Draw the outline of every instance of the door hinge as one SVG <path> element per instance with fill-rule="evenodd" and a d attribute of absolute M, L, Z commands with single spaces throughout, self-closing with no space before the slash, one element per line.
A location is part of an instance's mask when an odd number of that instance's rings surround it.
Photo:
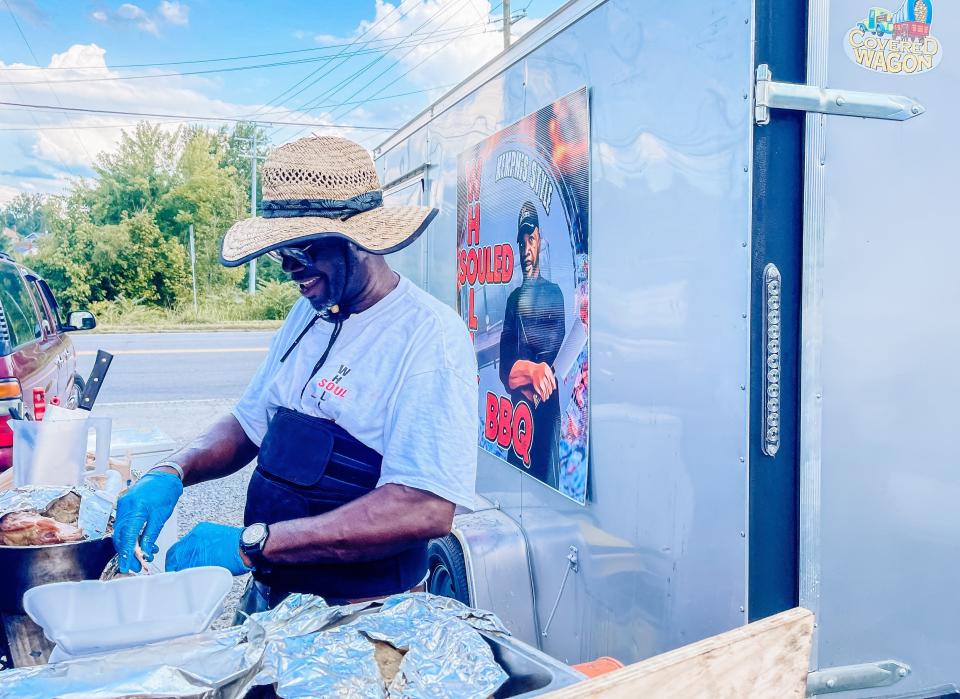
<path fill-rule="evenodd" d="M 904 663 L 894 660 L 886 660 L 877 662 L 829 668 L 807 673 L 807 696 L 813 696 L 855 690 L 890 686 L 902 680 L 910 674 L 910 667 Z"/>
<path fill-rule="evenodd" d="M 770 109 L 785 109 L 844 116 L 903 121 L 921 115 L 926 109 L 918 102 L 906 96 L 823 88 L 809 85 L 774 81 L 768 64 L 760 64 L 756 70 L 755 101 L 755 120 L 758 125 L 767 125 L 770 120 Z"/>

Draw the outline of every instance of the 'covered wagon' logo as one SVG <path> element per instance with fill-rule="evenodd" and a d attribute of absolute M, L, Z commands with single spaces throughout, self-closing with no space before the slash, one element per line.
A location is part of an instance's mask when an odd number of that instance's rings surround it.
<path fill-rule="evenodd" d="M 876 72 L 903 75 L 910 75 L 929 71 L 938 65 L 942 56 L 940 42 L 930 33 L 933 17 L 933 0 L 904 0 L 900 8 L 894 11 L 879 7 L 870 8 L 866 16 L 846 34 L 845 48 L 847 55 L 861 67 Z"/>

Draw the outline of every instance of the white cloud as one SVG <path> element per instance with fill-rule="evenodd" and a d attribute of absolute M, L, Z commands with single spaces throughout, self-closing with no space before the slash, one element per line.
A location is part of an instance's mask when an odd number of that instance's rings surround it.
<path fill-rule="evenodd" d="M 166 21 L 171 24 L 183 26 L 188 24 L 189 7 L 175 0 L 164 0 L 160 3 L 159 12 Z"/>
<path fill-rule="evenodd" d="M 277 106 L 231 103 L 208 96 L 220 80 L 198 76 L 173 76 L 151 79 L 61 83 L 55 81 L 120 76 L 145 71 L 119 71 L 108 68 L 105 50 L 95 44 L 75 45 L 51 57 L 47 70 L 25 65 L 9 66 L 0 61 L 0 73 L 21 83 L 15 87 L 0 85 L 0 100 L 37 104 L 57 104 L 48 81 L 55 84 L 56 96 L 63 105 L 146 113 L 240 117 L 259 112 L 262 118 L 304 122 L 304 128 L 289 127 L 270 133 L 276 143 L 322 128 L 310 124 L 327 123 L 400 126 L 440 94 L 440 89 L 404 98 L 308 112 L 286 112 L 323 93 L 323 84 Z M 363 22 L 347 37 L 314 37 L 326 43 L 350 42 L 376 21 L 384 20 L 361 40 L 391 38 L 396 42 L 415 31 L 419 36 L 394 49 L 362 76 L 320 103 L 362 100 L 380 90 L 380 95 L 453 83 L 460 80 L 502 50 L 502 38 L 491 12 L 490 0 L 471 0 L 465 5 L 457 0 L 419 0 L 391 13 L 392 4 L 377 0 L 374 18 Z M 115 150 L 123 129 L 129 130 L 140 118 L 132 116 L 16 110 L 0 110 L 0 128 L 23 130 L 0 132 L 0 146 L 7 175 L 0 175 L 0 186 L 17 189 L 31 187 L 50 192 L 70 181 L 79 169 L 88 169 L 99 152 Z M 107 22 L 122 22 L 135 26 L 151 19 L 141 6 L 127 3 L 114 12 L 105 12 Z M 389 132 L 339 128 L 338 134 L 373 147 Z M 32 165 L 50 170 L 56 179 L 27 180 L 13 172 Z M 259 103 L 274 97 L 280 87 L 271 85 L 255 97 Z M 533 20 L 523 20 L 512 27 L 516 36 L 537 22 Z M 396 61 L 400 64 L 360 91 L 360 87 Z M 351 72 L 377 57 L 373 54 L 345 67 Z M 420 43 L 423 32 L 436 32 L 437 43 Z M 501 117 L 487 109 L 479 115 L 494 123 Z M 149 119 L 173 131 L 179 122 Z M 350 73 L 332 74 L 328 87 Z M 154 27 L 163 22 L 158 5 Z M 3 71 L 7 67 L 31 68 L 35 70 Z M 187 5 L 179 4 L 186 18 Z M 219 124 L 207 122 L 212 129 Z"/>
<path fill-rule="evenodd" d="M 159 35 L 159 31 L 156 24 L 145 11 L 140 7 L 131 3 L 124 3 L 117 8 L 116 17 L 120 20 L 129 23 L 146 32 L 155 35 Z"/>
<path fill-rule="evenodd" d="M 22 189 L 0 184 L 0 206 L 4 206 L 14 199 L 17 195 L 21 193 Z"/>
<path fill-rule="evenodd" d="M 189 22 L 189 6 L 176 0 L 162 0 L 155 9 L 151 12 L 136 4 L 128 2 L 120 5 L 114 11 L 99 9 L 91 13 L 91 17 L 96 21 L 104 23 L 110 22 L 135 28 L 155 36 L 160 36 L 160 25 L 186 26 Z"/>
<path fill-rule="evenodd" d="M 95 44 L 70 46 L 65 52 L 54 54 L 46 67 L 0 62 L 0 72 L 7 81 L 18 81 L 18 86 L 0 85 L 0 100 L 31 104 L 56 105 L 58 99 L 64 106 L 148 113 L 233 117 L 272 109 L 256 104 L 236 104 L 207 97 L 212 81 L 196 76 L 172 76 L 146 80 L 73 82 L 56 82 L 62 80 L 113 77 L 123 74 L 108 67 L 105 50 Z M 141 118 L 133 116 L 9 109 L 0 113 L 0 150 L 4 155 L 0 186 L 22 190 L 56 191 L 71 181 L 77 168 L 88 169 L 99 152 L 115 150 L 124 129 L 129 131 Z M 31 165 L 48 171 L 48 177 L 32 179 L 17 175 L 16 170 Z M 318 113 L 309 115 L 274 115 L 283 119 L 301 117 L 306 121 L 328 120 L 329 114 Z M 173 120 L 147 119 L 164 124 L 164 129 L 175 130 L 181 123 Z M 205 122 L 213 129 L 220 125 L 214 122 Z M 51 82 L 55 87 L 55 98 L 51 91 Z"/>
<path fill-rule="evenodd" d="M 498 19 L 492 13 L 492 3 L 488 0 L 470 0 L 464 3 L 459 0 L 424 0 L 411 7 L 406 4 L 400 12 L 392 3 L 377 0 L 374 19 L 360 23 L 359 32 L 370 30 L 364 38 L 395 39 L 392 45 L 410 34 L 417 33 L 417 37 L 404 41 L 391 52 L 392 57 L 399 60 L 401 65 L 385 74 L 380 83 L 394 79 L 410 70 L 407 79 L 423 87 L 459 81 L 489 60 L 502 50 L 503 39 L 498 24 L 491 24 L 490 20 Z M 428 32 L 436 35 L 431 37 L 418 36 Z"/>
<path fill-rule="evenodd" d="M 362 57 L 329 79 L 335 84 L 345 76 L 373 63 L 359 78 L 324 98 L 322 89 L 314 89 L 312 102 L 309 93 L 293 102 L 305 108 L 318 102 L 359 101 L 405 91 L 424 89 L 428 91 L 399 100 L 375 101 L 332 109 L 335 123 L 401 125 L 440 95 L 449 86 L 460 81 L 501 52 L 503 47 L 501 12 L 490 0 L 438 0 L 394 1 L 376 0 L 373 17 L 362 21 L 350 35 L 341 37 L 319 34 L 313 38 L 319 44 L 340 44 L 356 41 L 362 46 L 368 42 L 389 52 L 383 59 L 378 53 Z M 385 132 L 363 131 L 352 136 L 369 148 L 384 139 Z M 540 21 L 525 17 L 512 25 L 513 37 L 519 37 Z M 300 130 L 291 128 L 279 132 L 282 139 L 294 137 Z M 489 112 L 489 105 L 485 118 L 495 123 L 501 115 Z"/>
<path fill-rule="evenodd" d="M 343 38 L 335 35 L 321 33 L 314 35 L 313 40 L 319 44 L 337 44 L 344 42 Z M 297 32 L 302 34 L 305 32 Z"/>

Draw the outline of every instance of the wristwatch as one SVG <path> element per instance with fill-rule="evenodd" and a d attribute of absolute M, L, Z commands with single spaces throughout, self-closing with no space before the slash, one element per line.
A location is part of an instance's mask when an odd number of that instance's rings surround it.
<path fill-rule="evenodd" d="M 250 559 L 255 569 L 262 571 L 264 570 L 265 562 L 263 551 L 269 537 L 269 527 L 264 523 L 254 523 L 244 528 L 241 533 L 240 540 L 240 551 Z"/>

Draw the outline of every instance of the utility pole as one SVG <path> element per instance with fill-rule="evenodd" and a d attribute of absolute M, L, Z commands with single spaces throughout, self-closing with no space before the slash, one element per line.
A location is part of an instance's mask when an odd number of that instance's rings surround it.
<path fill-rule="evenodd" d="M 195 315 L 198 314 L 198 300 L 197 291 L 196 268 L 195 242 L 194 233 L 194 228 L 193 224 L 189 224 L 189 248 L 191 261 L 192 279 L 193 301 L 195 311 Z"/>
<path fill-rule="evenodd" d="M 256 193 L 257 189 L 257 125 L 255 121 L 253 125 L 251 156 L 251 217 L 256 217 L 257 213 L 256 205 L 257 201 Z M 255 296 L 256 290 L 256 269 L 257 261 L 255 257 L 249 264 L 248 293 Z"/>
<path fill-rule="evenodd" d="M 257 185 L 257 162 L 260 158 L 257 153 L 258 138 L 257 123 L 252 121 L 252 138 L 238 138 L 234 140 L 245 142 L 250 145 L 250 151 L 249 156 L 251 160 L 251 192 L 250 196 L 251 206 L 251 217 L 256 217 L 257 213 L 257 199 L 256 195 Z M 249 261 L 248 293 L 252 295 L 256 294 L 256 259 Z"/>
<path fill-rule="evenodd" d="M 510 0 L 503 0 L 502 6 L 503 16 L 503 34 L 504 50 L 506 51 L 510 46 L 511 41 L 510 36 L 511 19 Z"/>

